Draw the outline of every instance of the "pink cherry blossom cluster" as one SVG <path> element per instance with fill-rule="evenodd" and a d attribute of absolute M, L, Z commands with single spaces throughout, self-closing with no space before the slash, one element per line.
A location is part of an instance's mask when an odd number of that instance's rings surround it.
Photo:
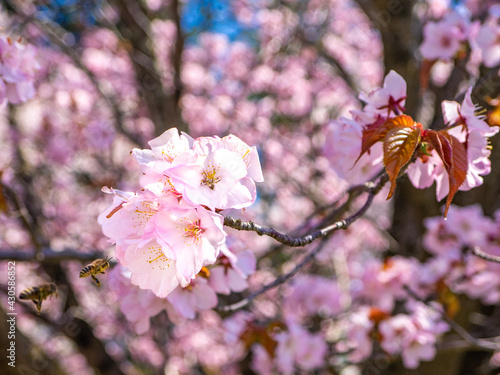
<path fill-rule="evenodd" d="M 383 86 L 372 91 L 368 94 L 361 93 L 358 98 L 366 104 L 363 110 L 351 110 L 352 118 L 342 117 L 329 123 L 326 134 L 324 153 L 328 158 L 331 166 L 340 176 L 349 180 L 353 179 L 352 183 L 362 183 L 371 178 L 380 171 L 382 159 L 382 144 L 376 144 L 369 153 L 364 155 L 355 163 L 360 154 L 363 129 L 370 124 L 378 123 L 382 124 L 386 120 L 403 112 L 406 99 L 406 83 L 402 77 L 392 70 L 385 78 Z M 341 138 L 345 147 L 340 148 L 335 145 Z"/>
<path fill-rule="evenodd" d="M 477 115 L 478 106 L 473 103 L 471 98 L 472 87 L 467 90 L 462 104 L 452 101 L 442 101 L 442 107 L 444 122 L 448 125 L 447 132 L 462 142 L 467 142 L 467 154 L 468 168 L 465 182 L 460 186 L 459 190 L 466 191 L 483 184 L 483 177 L 491 172 L 491 163 L 489 159 L 492 150 L 488 147 L 488 138 L 496 134 L 500 129 L 495 126 L 490 126 L 484 120 L 484 116 Z M 438 201 L 444 198 L 449 192 L 449 180 L 443 165 L 434 149 L 428 158 L 418 158 L 416 162 L 409 167 L 408 175 L 413 185 L 418 188 L 427 188 L 436 180 L 436 193 Z"/>
<path fill-rule="evenodd" d="M 429 306 L 417 301 L 410 301 L 406 303 L 407 314 L 399 313 L 392 316 L 376 308 L 364 306 L 353 312 L 347 317 L 343 326 L 345 333 L 345 340 L 340 341 L 337 345 L 337 350 L 347 353 L 347 358 L 354 363 L 360 362 L 372 355 L 373 349 L 373 337 L 379 337 L 380 347 L 390 356 L 401 355 L 405 368 L 417 368 L 421 360 L 432 360 L 436 354 L 436 342 L 441 335 L 449 330 L 449 326 L 443 321 L 440 311 L 440 305 L 434 303 Z"/>
<path fill-rule="evenodd" d="M 406 83 L 402 77 L 392 70 L 385 78 L 383 87 L 374 90 L 368 94 L 360 93 L 360 99 L 366 104 L 362 111 L 356 110 L 351 111 L 353 119 L 343 118 L 332 122 L 325 143 L 325 154 L 330 160 L 332 166 L 340 176 L 352 177 L 357 181 L 374 174 L 380 166 L 382 149 L 377 147 L 371 154 L 363 156 L 355 167 L 351 168 L 359 155 L 363 128 L 371 124 L 381 123 L 404 112 L 404 106 L 406 99 Z M 468 88 L 462 104 L 452 101 L 443 101 L 442 106 L 444 121 L 447 126 L 448 133 L 454 136 L 461 142 L 468 142 L 467 154 L 468 166 L 466 180 L 458 190 L 466 191 L 481 185 L 483 181 L 483 177 L 491 172 L 491 163 L 489 159 L 491 151 L 488 145 L 488 138 L 494 135 L 499 131 L 498 127 L 488 125 L 484 120 L 484 116 L 477 115 L 478 107 L 472 101 L 472 88 Z M 421 189 L 426 188 L 436 182 L 436 193 L 438 201 L 442 199 L 449 193 L 449 180 L 444 166 L 436 151 L 432 150 L 428 155 L 419 158 L 408 167 L 408 175 L 414 187 Z M 345 139 L 345 147 L 340 149 L 333 146 L 340 139 Z"/>
<path fill-rule="evenodd" d="M 327 350 L 325 339 L 320 333 L 313 334 L 296 324 L 290 322 L 287 326 L 287 331 L 276 334 L 275 338 L 278 344 L 276 350 L 276 366 L 279 372 L 283 374 L 291 374 L 295 373 L 295 366 L 304 371 L 312 371 L 316 368 L 323 367 Z"/>
<path fill-rule="evenodd" d="M 26 45 L 8 38 L 0 36 L 0 104 L 6 100 L 13 104 L 18 104 L 24 102 L 33 97 L 35 93 L 34 83 L 36 72 L 41 68 L 36 58 L 36 49 L 31 44 Z"/>
<path fill-rule="evenodd" d="M 474 52 L 478 55 L 481 62 L 487 67 L 491 68 L 500 64 L 500 47 L 498 41 L 500 34 L 500 6 L 497 4 L 489 8 L 488 15 L 482 24 L 480 21 L 472 21 L 470 13 L 462 8 L 461 11 L 455 10 L 448 12 L 439 20 L 426 23 L 423 30 L 424 39 L 420 47 L 420 52 L 424 58 L 429 60 L 442 59 L 447 60 L 459 57 L 461 50 L 466 57 L 466 47 L 470 46 Z"/>
<path fill-rule="evenodd" d="M 451 207 L 448 222 L 438 218 L 427 219 L 424 245 L 432 255 L 423 263 L 412 257 L 389 256 L 386 251 L 394 242 L 386 232 L 390 225 L 392 208 L 380 193 L 366 217 L 330 238 L 310 269 L 306 267 L 290 281 L 254 299 L 248 311 L 224 320 L 214 309 L 222 296 L 260 288 L 297 264 L 306 250 L 276 249 L 273 239 L 247 232 L 225 233 L 222 226 L 225 210 L 246 208 L 256 200 L 255 182 L 263 180 L 257 151 L 233 136 L 192 138 L 173 129 L 150 143 L 151 149 L 132 151 L 144 172 L 137 192 L 107 189 L 114 201 L 98 218 L 104 231 L 115 243 L 118 263 L 104 278 L 102 289 L 90 288 L 78 278 L 70 279 L 86 320 L 101 328 L 95 332 L 127 373 L 135 372 L 137 363 L 150 363 L 168 373 L 239 373 L 249 358 L 253 371 L 260 374 L 330 372 L 374 358 L 382 351 L 389 359 L 400 355 L 406 368 L 434 358 L 442 334 L 448 330 L 442 316 L 444 301 L 423 303 L 414 300 L 408 289 L 425 301 L 439 299 L 440 287 L 492 304 L 500 302 L 499 267 L 469 253 L 472 245 L 499 256 L 500 213 L 486 218 L 478 207 Z M 382 146 L 377 144 L 355 164 L 364 126 L 404 112 L 407 85 L 394 71 L 387 75 L 383 87 L 359 96 L 366 108 L 348 112 L 359 105 L 351 92 L 372 87 L 382 79 L 382 42 L 365 15 L 352 1 L 305 1 L 303 14 L 297 17 L 294 1 L 272 3 L 249 0 L 234 0 L 238 18 L 259 27 L 259 49 L 214 34 L 200 33 L 198 45 L 186 45 L 183 51 L 181 113 L 193 134 L 246 134 L 248 143 L 262 145 L 266 179 L 261 202 L 241 214 L 291 233 L 298 228 L 307 233 L 303 218 L 336 200 L 349 186 L 367 181 L 382 169 Z M 95 186 L 136 186 L 129 173 L 136 165 L 117 156 L 130 145 L 112 126 L 112 113 L 83 72 L 58 51 L 46 52 L 47 74 L 37 98 L 24 105 L 18 114 L 23 150 L 34 173 L 36 192 L 49 191 L 39 203 L 47 216 L 41 223 L 54 250 L 81 245 L 82 250 L 108 248 L 90 221 L 103 206 Z M 151 139 L 152 125 L 141 102 L 133 65 L 127 52 L 130 46 L 111 31 L 98 28 L 82 33 L 82 62 L 93 74 L 106 94 L 116 97 L 124 113 L 123 128 L 135 130 L 141 139 Z M 482 24 L 462 12 L 450 12 L 448 0 L 437 0 L 441 4 L 435 28 L 425 32 L 423 49 L 439 54 L 438 59 L 460 59 L 471 45 L 473 57 L 488 68 L 498 65 L 498 46 L 494 42 L 498 26 L 494 7 Z M 497 132 L 477 116 L 470 89 L 461 103 L 443 101 L 444 120 L 461 140 L 469 139 L 469 174 L 463 189 L 479 185 L 490 170 L 488 139 Z M 173 89 L 173 68 L 169 59 L 175 37 L 174 22 L 156 20 L 150 25 L 158 68 L 166 91 Z M 448 181 L 434 150 L 428 160 L 417 160 L 407 173 L 418 188 L 436 181 L 438 197 L 446 195 Z M 13 225 L 13 218 L 0 214 L 0 220 L 8 230 L 0 236 L 4 247 L 30 248 L 30 235 Z M 15 143 L 2 113 L 2 142 L 10 148 Z M 81 354 L 76 354 L 74 373 L 92 373 Z M 43 304 L 49 318 L 60 313 L 58 302 Z M 170 333 L 167 345 L 156 337 L 158 325 Z M 82 264 L 71 260 L 67 276 L 78 275 Z M 335 62 L 353 79 L 351 84 L 340 77 Z M 19 275 L 34 276 L 33 267 L 18 267 Z M 13 167 L 6 167 L 1 180 L 10 183 Z M 256 268 L 255 252 L 260 255 L 259 270 L 250 280 Z M 14 152 L 3 150 L 9 165 Z M 483 8 L 485 1 L 465 1 Z M 329 119 L 352 113 L 324 126 Z M 153 9 L 160 2 L 151 0 L 147 4 Z M 432 40 L 426 36 L 433 33 L 443 38 Z M 465 122 L 470 134 L 460 131 Z M 130 327 L 140 336 L 129 335 Z"/>
<path fill-rule="evenodd" d="M 443 321 L 444 308 L 449 308 L 450 295 L 443 297 L 447 287 L 453 293 L 466 295 L 472 299 L 480 299 L 483 303 L 493 305 L 500 301 L 500 264 L 483 259 L 472 253 L 472 248 L 477 247 L 487 255 L 500 256 L 500 211 L 495 212 L 493 219 L 484 216 L 479 205 L 460 207 L 452 205 L 447 221 L 442 216 L 426 219 L 425 224 L 427 231 L 423 240 L 423 246 L 434 256 L 421 263 L 414 259 L 395 256 L 384 260 L 372 259 L 356 272 L 356 261 L 351 264 L 351 285 L 362 283 L 363 288 L 351 290 L 352 302 L 360 305 L 344 317 L 340 314 L 340 325 L 346 336 L 337 343 L 337 349 L 342 352 L 346 352 L 350 362 L 361 362 L 372 355 L 373 349 L 374 333 L 379 333 L 380 346 L 389 355 L 401 355 L 406 368 L 416 368 L 421 360 L 430 360 L 436 355 L 436 345 L 441 335 L 449 330 L 449 326 Z M 427 305 L 413 299 L 415 294 L 424 300 L 438 298 L 440 303 L 433 302 Z M 399 307 L 398 313 L 394 313 L 397 301 L 406 301 L 404 314 Z M 407 289 L 415 293 L 409 295 Z"/>
<path fill-rule="evenodd" d="M 232 347 L 251 346 L 253 356 L 251 366 L 254 371 L 259 374 L 292 374 L 302 371 L 310 372 L 325 365 L 325 358 L 328 350 L 328 346 L 323 331 L 313 333 L 302 325 L 292 319 L 281 322 L 275 321 L 265 326 L 253 320 L 253 314 L 241 311 L 224 321 L 225 337 L 225 342 Z"/>
<path fill-rule="evenodd" d="M 444 332 L 450 328 L 443 322 L 442 307 L 437 301 L 427 305 L 414 299 L 406 289 L 415 289 L 422 277 L 421 264 L 415 259 L 394 256 L 381 260 L 373 257 L 363 263 L 353 259 L 348 260 L 350 287 L 343 291 L 339 279 L 333 293 L 343 309 L 338 309 L 332 317 L 336 322 L 333 331 L 333 344 L 337 351 L 343 354 L 349 363 L 360 363 L 374 354 L 374 343 L 378 343 L 385 354 L 392 356 L 401 355 L 406 368 L 416 368 L 422 360 L 432 360 L 436 353 L 436 344 Z M 422 298 L 433 298 L 436 287 L 434 284 L 422 294 Z"/>
<path fill-rule="evenodd" d="M 405 367 L 410 368 L 417 368 L 421 360 L 430 360 L 434 358 L 436 354 L 436 347 L 437 337 L 449 330 L 449 326 L 443 321 L 442 314 L 421 302 L 413 302 L 408 309 L 412 312 L 408 315 L 404 314 L 398 314 L 380 322 L 379 327 L 379 331 L 382 336 L 381 346 L 389 355 L 401 355 Z M 439 305 L 433 308 L 440 309 Z"/>
<path fill-rule="evenodd" d="M 423 264 L 422 270 L 427 270 L 422 275 L 420 283 L 424 291 L 439 280 L 443 280 L 453 292 L 465 294 L 473 299 L 479 299 L 486 304 L 497 304 L 500 300 L 500 264 L 483 259 L 472 253 L 472 248 L 477 248 L 484 253 L 495 256 L 500 256 L 500 210 L 495 211 L 493 218 L 484 216 L 481 208 L 478 204 L 464 207 L 451 206 L 449 220 L 444 220 L 439 217 L 428 218 L 425 222 L 427 232 L 424 238 L 424 246 L 434 256 Z"/>
<path fill-rule="evenodd" d="M 446 15 L 443 19 L 438 22 L 428 22 L 423 29 L 423 33 L 424 39 L 420 48 L 423 57 L 430 60 L 441 58 L 446 59 L 454 57 L 468 37 L 470 33 L 471 24 L 469 17 L 456 11 L 452 11 Z"/>
<path fill-rule="evenodd" d="M 248 274 L 253 272 L 255 260 L 249 252 L 243 252 L 239 257 L 225 248 L 226 237 L 221 210 L 247 207 L 257 199 L 255 183 L 263 180 L 258 154 L 255 147 L 250 147 L 236 136 L 192 138 L 185 134 L 179 134 L 177 129 L 173 128 L 149 142 L 150 150 L 133 149 L 132 153 L 140 164 L 143 174 L 141 181 L 142 189 L 135 193 L 109 189 L 105 190 L 114 195 L 113 203 L 97 218 L 104 232 L 116 245 L 116 256 L 119 262 L 131 272 L 131 282 L 143 289 L 148 289 L 161 298 L 166 297 L 181 310 L 183 316 L 193 319 L 196 309 L 213 308 L 217 302 L 216 291 L 226 293 L 230 290 L 241 290 L 246 287 L 245 279 Z M 215 264 L 220 254 L 224 255 L 220 267 L 215 267 L 211 289 L 205 277 L 197 277 L 204 266 Z"/>

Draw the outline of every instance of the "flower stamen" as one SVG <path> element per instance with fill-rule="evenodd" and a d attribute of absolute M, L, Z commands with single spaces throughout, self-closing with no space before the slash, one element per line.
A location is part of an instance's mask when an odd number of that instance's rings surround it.
<path fill-rule="evenodd" d="M 219 169 L 212 166 L 202 172 L 203 180 L 202 178 L 201 184 L 204 185 L 208 186 L 211 190 L 214 190 L 215 184 L 219 182 L 220 182 L 221 178 L 217 176 L 217 173 Z"/>

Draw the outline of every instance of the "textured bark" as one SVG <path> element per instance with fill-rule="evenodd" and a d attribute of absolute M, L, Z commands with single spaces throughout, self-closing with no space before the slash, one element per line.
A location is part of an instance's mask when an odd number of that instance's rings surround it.
<path fill-rule="evenodd" d="M 161 75 L 156 66 L 154 50 L 151 37 L 150 21 L 140 7 L 139 2 L 128 0 L 124 1 L 115 1 L 120 13 L 120 21 L 117 25 L 120 34 L 128 40 L 131 45 L 128 51 L 135 71 L 139 94 L 149 112 L 149 116 L 155 126 L 155 134 L 159 135 L 171 127 L 176 127 L 182 131 L 188 131 L 186 124 L 182 123 L 179 107 L 179 101 L 181 93 L 180 71 L 181 67 L 181 59 L 184 41 L 180 26 L 179 1 L 173 1 L 171 8 L 173 18 L 177 28 L 177 37 L 171 61 L 174 69 L 174 87 L 170 89 L 164 87 Z"/>

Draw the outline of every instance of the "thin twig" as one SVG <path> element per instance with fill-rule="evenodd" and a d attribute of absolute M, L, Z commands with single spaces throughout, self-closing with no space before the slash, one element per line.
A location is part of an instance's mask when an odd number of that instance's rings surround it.
<path fill-rule="evenodd" d="M 451 328 L 467 342 L 471 345 L 476 347 L 493 351 L 497 351 L 500 350 L 500 344 L 492 341 L 488 339 L 476 338 L 471 335 L 468 331 L 443 312 L 441 312 L 443 319 L 449 324 Z M 439 311 L 438 308 L 434 310 Z"/>
<path fill-rule="evenodd" d="M 443 319 L 460 337 L 472 346 L 478 348 L 484 349 L 492 351 L 496 351 L 500 350 L 500 342 L 495 342 L 490 339 L 478 338 L 473 337 L 469 332 L 450 317 L 441 309 L 437 308 L 421 298 L 407 286 L 404 286 L 405 290 L 408 294 L 410 296 L 416 300 L 423 303 L 430 308 L 435 311 L 439 313 Z"/>
<path fill-rule="evenodd" d="M 372 185 L 369 191 L 369 194 L 365 203 L 357 212 L 345 219 L 338 221 L 327 227 L 302 237 L 291 237 L 280 233 L 271 228 L 264 228 L 252 222 L 244 222 L 230 218 L 225 217 L 224 225 L 232 226 L 225 223 L 227 218 L 228 223 L 236 225 L 235 229 L 244 230 L 255 231 L 260 235 L 267 235 L 282 243 L 292 246 L 303 246 L 311 242 L 320 237 L 324 240 L 309 253 L 289 272 L 280 276 L 273 281 L 247 297 L 236 303 L 222 307 L 218 310 L 225 312 L 232 312 L 241 309 L 247 305 L 258 296 L 284 283 L 292 277 L 315 257 L 318 252 L 322 249 L 326 242 L 326 237 L 338 229 L 344 229 L 357 220 L 365 213 L 372 204 L 375 196 L 383 186 L 387 180 L 384 175 L 377 185 Z"/>
<path fill-rule="evenodd" d="M 472 253 L 477 256 L 488 261 L 499 263 L 500 263 L 500 256 L 491 255 L 484 252 L 478 247 L 480 246 L 474 246 L 472 249 Z"/>
<path fill-rule="evenodd" d="M 281 275 L 272 282 L 266 285 L 257 291 L 251 294 L 247 297 L 236 303 L 222 307 L 218 310 L 225 312 L 231 312 L 236 311 L 244 307 L 250 303 L 254 299 L 258 296 L 284 283 L 291 278 L 297 273 L 308 263 L 315 257 L 324 246 L 326 242 L 324 239 L 321 243 L 308 254 L 289 272 L 285 274 Z"/>
<path fill-rule="evenodd" d="M 326 237 L 331 233 L 337 230 L 346 228 L 353 222 L 359 219 L 371 205 L 375 196 L 387 181 L 387 175 L 383 175 L 376 185 L 370 182 L 363 185 L 365 190 L 369 192 L 369 195 L 363 207 L 357 212 L 351 216 L 343 220 L 336 221 L 335 223 L 306 235 L 295 237 L 281 233 L 272 228 L 263 227 L 251 221 L 244 221 L 227 216 L 224 217 L 224 225 L 242 231 L 253 231 L 260 235 L 265 235 L 275 239 L 276 240 L 281 243 L 291 247 L 302 247 L 321 237 Z"/>

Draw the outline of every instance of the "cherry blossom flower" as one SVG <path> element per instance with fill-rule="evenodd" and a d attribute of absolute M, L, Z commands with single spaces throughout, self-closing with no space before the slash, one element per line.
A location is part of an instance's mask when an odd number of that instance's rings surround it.
<path fill-rule="evenodd" d="M 492 265 L 488 264 L 488 261 L 481 259 L 474 255 L 469 255 L 465 257 L 466 263 L 464 268 L 460 270 L 460 274 L 466 276 L 461 280 L 450 280 L 455 282 L 450 282 L 453 291 L 457 293 L 463 293 L 474 299 L 479 299 L 486 304 L 491 305 L 496 305 L 500 300 L 500 277 L 499 272 L 500 268 L 498 264 Z"/>
<path fill-rule="evenodd" d="M 143 289 L 150 289 L 159 297 L 165 297 L 171 292 L 180 284 L 185 284 L 189 282 L 189 279 L 185 278 L 178 272 L 175 261 L 170 259 L 165 256 L 161 246 L 154 242 L 149 242 L 144 244 L 136 243 L 125 245 L 116 245 L 116 255 L 121 264 L 125 267 L 132 273 L 131 282 Z"/>
<path fill-rule="evenodd" d="M 405 291 L 405 286 L 409 286 L 416 276 L 417 262 L 413 259 L 409 259 L 395 256 L 390 258 L 383 262 L 377 259 L 373 259 L 365 263 L 361 278 L 363 285 L 359 293 L 354 294 L 354 296 L 363 298 L 370 301 L 371 305 L 379 307 L 386 311 L 391 311 L 394 307 L 396 300 L 404 298 L 407 294 Z"/>
<path fill-rule="evenodd" d="M 471 100 L 471 96 L 472 88 L 469 88 L 461 105 L 457 102 L 445 101 L 442 104 L 444 121 L 452 127 L 447 129 L 449 133 L 463 143 L 467 142 L 467 156 L 468 166 L 466 178 L 464 182 L 458 189 L 462 191 L 466 191 L 481 185 L 484 182 L 482 176 L 489 174 L 491 170 L 491 164 L 489 157 L 491 152 L 488 146 L 488 142 L 486 137 L 490 137 L 496 134 L 500 129 L 495 126 L 489 126 L 481 116 L 476 115 L 477 107 Z M 444 198 L 449 193 L 449 179 L 446 171 L 442 163 L 435 150 L 431 150 L 430 155 L 418 159 L 408 167 L 408 175 L 413 185 L 418 188 L 425 188 L 431 186 L 433 181 L 436 181 L 436 195 L 438 201 Z M 462 127 L 466 126 L 467 131 Z"/>
<path fill-rule="evenodd" d="M 373 346 L 370 336 L 374 326 L 374 322 L 370 318 L 370 308 L 366 307 L 362 307 L 357 311 L 350 313 L 348 319 L 343 322 L 343 327 L 346 332 L 346 341 L 339 344 L 338 349 L 342 350 L 345 346 L 345 351 L 348 351 L 348 360 L 354 363 L 358 363 L 368 358 L 372 354 Z"/>
<path fill-rule="evenodd" d="M 384 79 L 384 83 L 382 88 L 377 88 L 368 94 L 362 93 L 358 97 L 367 104 L 363 109 L 363 112 L 369 113 L 375 115 L 380 115 L 388 117 L 392 111 L 393 115 L 398 115 L 405 111 L 404 105 L 406 100 L 406 81 L 397 73 L 391 70 Z"/>
<path fill-rule="evenodd" d="M 491 164 L 489 157 L 491 152 L 486 138 L 477 132 L 471 132 L 468 136 L 468 144 L 467 153 L 468 167 L 466 179 L 459 189 L 462 191 L 466 191 L 483 184 L 483 180 L 482 176 L 489 174 L 491 170 Z M 436 182 L 436 191 L 437 199 L 440 200 L 444 198 L 448 193 L 449 189 L 449 179 L 442 163 L 438 163 L 433 171 Z M 464 133 L 460 134 L 459 128 L 450 129 L 450 133 L 459 139 L 464 136 Z"/>
<path fill-rule="evenodd" d="M 153 292 L 140 289 L 130 283 L 130 273 L 124 267 L 118 266 L 112 269 L 109 274 L 109 282 L 112 290 L 116 295 L 116 297 L 119 302 L 120 309 L 127 319 L 132 323 L 137 334 L 142 334 L 146 332 L 150 329 L 150 318 L 156 315 L 162 311 L 167 311 L 170 319 L 176 323 L 181 323 L 184 319 L 178 315 L 171 305 L 166 299 L 158 298 Z"/>
<path fill-rule="evenodd" d="M 323 147 L 323 153 L 328 158 L 330 165 L 335 171 L 338 176 L 353 184 L 362 183 L 371 178 L 379 171 L 382 160 L 382 145 L 376 145 L 366 154 L 361 157 L 355 165 L 355 162 L 359 155 L 363 129 L 363 125 L 352 119 L 342 117 L 338 120 L 331 121 L 327 126 L 325 133 L 325 143 Z"/>
<path fill-rule="evenodd" d="M 436 336 L 445 332 L 449 329 L 448 325 L 442 321 L 439 313 L 419 302 L 409 306 L 413 311 L 412 315 L 400 314 L 383 320 L 379 326 L 379 330 L 382 336 L 381 347 L 390 354 L 401 354 L 404 366 L 412 369 L 417 368 L 421 360 L 432 360 L 436 354 Z"/>
<path fill-rule="evenodd" d="M 116 255 L 119 261 L 132 272 L 131 282 L 145 289 L 151 289 L 158 297 L 165 297 L 178 286 L 186 287 L 200 270 L 202 266 L 214 263 L 225 240 L 225 233 L 222 228 L 222 216 L 202 208 L 180 206 L 176 199 L 171 199 L 168 205 L 161 204 L 145 192 L 141 195 L 114 191 L 115 195 L 113 204 L 99 216 L 98 221 L 102 225 L 104 234 L 116 242 Z"/>
<path fill-rule="evenodd" d="M 468 18 L 457 12 L 451 12 L 442 20 L 438 22 L 428 22 L 424 27 L 423 32 L 424 40 L 420 47 L 420 51 L 423 57 L 428 60 L 441 59 L 449 59 L 454 57 L 461 47 L 463 42 L 468 37 L 469 33 L 470 22 Z"/>
<path fill-rule="evenodd" d="M 467 244 L 471 246 L 484 246 L 488 240 L 489 236 L 489 233 L 493 233 L 496 229 L 496 226 L 490 218 L 484 216 L 480 205 L 477 204 L 459 208 L 456 206 L 452 206 L 454 215 L 448 218 L 445 225 L 448 233 L 458 239 L 461 244 Z"/>
<path fill-rule="evenodd" d="M 298 325 L 294 324 L 288 324 L 288 331 L 279 333 L 275 337 L 278 344 L 276 350 L 276 364 L 280 372 L 284 374 L 290 374 L 294 373 L 294 364 L 305 371 L 311 371 L 323 365 L 327 348 L 324 338 L 319 334 L 312 334 L 307 331 Z"/>
<path fill-rule="evenodd" d="M 253 163 L 256 156 L 256 150 L 247 146 L 247 154 L 241 155 L 233 142 L 226 142 L 217 138 L 205 138 L 196 139 L 193 148 L 200 156 L 198 164 L 194 167 L 190 166 L 181 167 L 172 169 L 168 173 L 172 178 L 174 187 L 193 203 L 204 205 L 212 209 L 235 208 L 247 207 L 255 201 L 256 193 L 254 181 L 248 175 L 248 168 L 261 169 Z"/>
<path fill-rule="evenodd" d="M 98 216 L 98 222 L 102 227 L 103 233 L 108 237 L 115 242 L 125 239 L 131 238 L 135 239 L 140 238 L 149 230 L 148 221 L 158 212 L 159 204 L 152 199 L 148 199 L 144 194 L 141 196 L 132 192 L 125 192 L 120 190 L 109 188 L 103 188 L 103 191 L 113 195 L 113 202 Z"/>
<path fill-rule="evenodd" d="M 500 64 L 500 25 L 492 22 L 482 25 L 479 30 L 474 41 L 476 46 L 481 50 L 482 56 L 482 60 L 485 66 L 491 68 L 496 66 Z"/>
<path fill-rule="evenodd" d="M 474 299 L 480 299 L 487 304 L 496 304 L 500 299 L 500 278 L 498 274 L 500 267 L 497 263 L 489 262 L 470 253 L 464 253 L 463 249 L 472 248 L 477 246 L 484 251 L 493 255 L 500 255 L 500 249 L 498 245 L 499 212 L 498 209 L 494 220 L 483 215 L 481 208 L 477 205 L 469 207 L 460 207 L 451 205 L 449 220 L 444 221 L 442 217 L 430 218 L 424 222 L 428 230 L 424 238 L 424 245 L 435 256 L 423 265 L 421 279 L 423 284 L 427 284 L 432 290 L 432 284 L 443 279 L 454 293 L 463 293 Z"/>
<path fill-rule="evenodd" d="M 297 277 L 292 287 L 292 291 L 285 301 L 285 305 L 287 314 L 290 318 L 298 318 L 304 315 L 313 315 L 317 314 L 323 316 L 332 316 L 341 311 L 340 297 L 341 298 L 339 289 L 335 281 L 323 277 L 310 275 L 305 275 Z"/>
<path fill-rule="evenodd" d="M 167 299 L 178 312 L 183 316 L 189 319 L 194 319 L 197 311 L 205 310 L 214 308 L 217 304 L 218 299 L 216 293 L 208 284 L 206 279 L 202 277 L 199 277 L 192 281 L 190 285 L 185 288 L 178 288 L 168 295 Z"/>
<path fill-rule="evenodd" d="M 208 279 L 209 284 L 217 293 L 229 295 L 231 291 L 240 292 L 248 288 L 248 283 L 246 280 L 249 276 L 255 272 L 256 264 L 255 254 L 247 250 L 240 252 L 236 254 L 231 252 L 226 246 L 222 246 L 220 251 L 224 254 L 220 259 L 220 264 L 216 265 L 210 269 L 210 275 Z"/>
<path fill-rule="evenodd" d="M 449 232 L 447 222 L 438 217 L 431 218 L 425 218 L 424 224 L 427 230 L 424 236 L 423 242 L 427 250 L 431 253 L 437 255 L 441 255 L 453 259 L 457 259 L 460 257 L 462 244 L 455 235 Z M 455 214 L 456 209 L 454 205 L 450 205 L 449 213 Z"/>
<path fill-rule="evenodd" d="M 262 173 L 256 148 L 249 146 L 237 137 L 230 135 L 221 139 L 217 137 L 204 137 L 193 140 L 188 136 L 183 134 L 179 136 L 177 129 L 172 128 L 150 142 L 151 150 L 144 150 L 134 149 L 133 154 L 141 165 L 144 173 L 153 175 L 149 178 L 153 182 L 155 178 L 164 185 L 169 185 L 167 190 L 179 194 L 192 203 L 206 206 L 211 209 L 242 208 L 250 205 L 256 200 L 256 191 L 255 182 L 263 181 Z M 158 183 L 147 187 L 158 192 Z M 163 174 L 169 179 L 164 179 L 158 174 Z"/>
<path fill-rule="evenodd" d="M 432 152 L 429 158 L 424 160 L 419 158 L 411 165 L 408 167 L 407 174 L 411 182 L 415 187 L 420 189 L 424 189 L 431 186 L 437 178 L 437 175 L 445 173 L 444 168 L 438 168 L 442 162 L 439 157 L 435 152 Z M 445 193 L 442 197 L 446 196 Z"/>
<path fill-rule="evenodd" d="M 0 36 L 0 104 L 6 99 L 13 104 L 18 104 L 26 101 L 34 96 L 35 92 L 34 85 L 34 81 L 36 73 L 41 67 L 36 58 L 36 49 L 31 45 L 24 45 L 11 39 Z"/>
<path fill-rule="evenodd" d="M 471 97 L 472 91 L 472 87 L 469 87 L 466 93 L 463 101 L 461 105 L 459 103 L 452 101 L 443 101 L 442 106 L 443 116 L 446 123 L 452 125 L 466 125 L 470 133 L 471 132 L 476 131 L 485 136 L 490 137 L 496 134 L 499 130 L 499 128 L 495 126 L 489 126 L 484 120 L 484 116 L 478 116 L 476 113 L 479 109 L 478 105 L 474 104 Z"/>
<path fill-rule="evenodd" d="M 158 204 L 150 200 L 144 199 L 137 195 L 114 190 L 115 195 L 113 204 L 100 214 L 98 221 L 103 226 L 103 233 L 116 242 L 116 255 L 121 264 L 132 272 L 131 282 L 143 289 L 151 289 L 158 297 L 165 297 L 180 284 L 187 286 L 194 273 L 184 278 L 176 266 L 176 261 L 165 256 L 165 244 L 160 245 L 157 240 L 152 238 L 152 225 L 155 220 L 151 220 L 158 212 Z"/>
<path fill-rule="evenodd" d="M 403 354 L 403 361 L 408 368 L 416 368 L 418 365 L 418 358 L 426 360 L 431 360 L 435 355 L 436 350 L 435 345 L 439 336 L 446 332 L 450 329 L 449 325 L 443 321 L 442 312 L 442 305 L 432 301 L 428 306 L 422 302 L 409 300 L 407 307 L 411 313 L 411 317 L 414 325 L 420 330 L 421 334 L 417 335 L 417 339 Z"/>
<path fill-rule="evenodd" d="M 194 278 L 204 265 L 215 263 L 220 250 L 220 248 L 225 241 L 226 234 L 223 229 L 223 220 L 222 216 L 202 208 L 186 208 L 169 207 L 159 211 L 155 217 L 155 236 L 162 245 L 162 249 L 167 258 L 176 260 L 176 267 L 180 274 L 188 280 Z"/>

